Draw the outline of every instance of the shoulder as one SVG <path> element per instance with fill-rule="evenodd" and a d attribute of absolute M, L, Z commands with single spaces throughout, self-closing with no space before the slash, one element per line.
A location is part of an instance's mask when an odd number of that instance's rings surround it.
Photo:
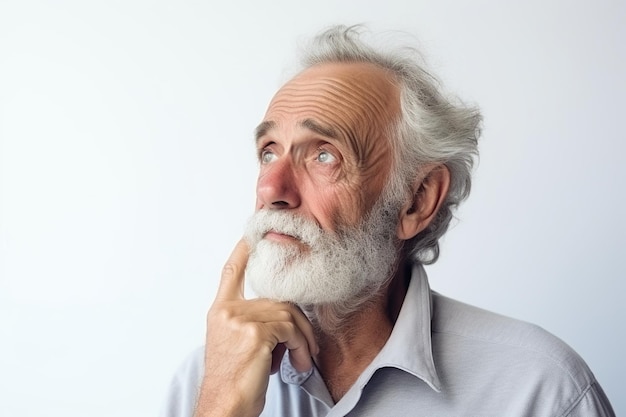
<path fill-rule="evenodd" d="M 559 338 L 537 325 L 508 317 L 460 302 L 433 292 L 433 308 L 432 329 L 433 333 L 453 338 L 462 345 L 470 345 L 475 348 L 484 349 L 492 353 L 500 352 L 511 355 L 516 354 L 529 359 L 544 361 L 570 374 L 577 380 L 582 377 L 581 384 L 586 385 L 591 382 L 587 366 L 579 355 L 575 351 Z"/>
<path fill-rule="evenodd" d="M 432 328 L 433 332 L 455 335 L 459 337 L 505 346 L 524 348 L 558 358 L 575 354 L 570 347 L 557 337 L 540 327 L 530 323 L 508 317 L 454 300 L 433 292 L 433 307 Z"/>
<path fill-rule="evenodd" d="M 432 338 L 433 352 L 439 375 L 452 386 L 464 384 L 471 380 L 477 386 L 487 386 L 498 391 L 510 401 L 514 398 L 534 401 L 535 406 L 550 407 L 552 415 L 559 415 L 575 406 L 597 383 L 594 376 L 580 356 L 570 347 L 560 339 L 538 326 L 491 312 L 433 293 Z"/>

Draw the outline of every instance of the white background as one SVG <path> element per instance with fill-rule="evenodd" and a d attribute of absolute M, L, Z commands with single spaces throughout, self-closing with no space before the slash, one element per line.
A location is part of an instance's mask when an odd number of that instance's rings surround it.
<path fill-rule="evenodd" d="M 205 312 L 210 305 L 221 267 L 253 209 L 256 166 L 251 135 L 275 89 L 287 78 L 299 43 L 330 23 L 368 23 L 373 30 L 406 30 L 418 39 L 432 70 L 441 78 L 446 89 L 481 107 L 485 117 L 480 159 L 472 195 L 457 215 L 460 219 L 445 239 L 439 264 L 429 268 L 432 288 L 461 300 L 541 325 L 573 346 L 588 361 L 619 414 L 626 414 L 624 387 L 626 242 L 624 212 L 625 173 L 626 17 L 624 1 L 424 1 L 229 1 L 0 1 L 0 416 L 151 416 L 158 411 L 171 375 L 182 359 L 203 341 Z"/>

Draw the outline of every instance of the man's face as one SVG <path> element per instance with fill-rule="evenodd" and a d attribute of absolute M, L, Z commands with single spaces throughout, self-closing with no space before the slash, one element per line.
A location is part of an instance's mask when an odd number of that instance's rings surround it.
<path fill-rule="evenodd" d="M 350 63 L 320 65 L 307 69 L 282 87 L 272 100 L 263 121 L 257 129 L 257 147 L 260 165 L 257 187 L 257 210 L 288 210 L 316 222 L 322 229 L 331 231 L 342 225 L 356 225 L 377 199 L 388 177 L 392 162 L 389 138 L 385 136 L 399 111 L 399 93 L 384 70 L 370 64 Z M 283 236 L 268 234 L 267 239 L 284 240 Z"/>
<path fill-rule="evenodd" d="M 270 104 L 264 120 L 257 129 L 257 146 L 260 163 L 260 170 L 257 187 L 257 212 L 246 233 L 252 249 L 248 272 L 250 282 L 260 296 L 304 303 L 337 302 L 355 296 L 358 291 L 374 287 L 371 282 L 385 280 L 396 258 L 397 242 L 394 236 L 398 210 L 397 204 L 378 200 L 388 178 L 392 162 L 390 144 L 386 134 L 399 109 L 398 91 L 384 71 L 370 64 L 325 64 L 307 69 L 280 89 Z"/>

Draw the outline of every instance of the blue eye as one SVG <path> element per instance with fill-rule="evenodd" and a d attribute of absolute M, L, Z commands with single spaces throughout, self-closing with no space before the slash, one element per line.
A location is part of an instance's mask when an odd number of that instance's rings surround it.
<path fill-rule="evenodd" d="M 274 153 L 268 150 L 263 150 L 265 151 L 262 151 L 260 158 L 262 164 L 266 164 L 272 162 L 275 158 L 276 157 Z"/>
<path fill-rule="evenodd" d="M 331 163 L 335 161 L 336 159 L 331 153 L 322 150 L 318 153 L 317 160 L 322 163 Z"/>

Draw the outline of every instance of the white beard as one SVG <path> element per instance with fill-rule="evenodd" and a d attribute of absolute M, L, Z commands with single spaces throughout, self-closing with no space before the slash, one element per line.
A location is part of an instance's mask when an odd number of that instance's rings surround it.
<path fill-rule="evenodd" d="M 247 269 L 246 279 L 258 296 L 275 300 L 292 302 L 302 306 L 336 305 L 353 310 L 378 293 L 394 272 L 398 255 L 399 241 L 395 235 L 399 207 L 380 199 L 359 226 L 345 227 L 335 233 L 324 231 L 316 223 L 293 214 L 286 210 L 262 210 L 254 214 L 247 226 L 245 236 L 251 248 Z M 279 243 L 262 238 L 269 230 L 295 237 L 308 248 L 304 249 L 297 243 Z"/>

